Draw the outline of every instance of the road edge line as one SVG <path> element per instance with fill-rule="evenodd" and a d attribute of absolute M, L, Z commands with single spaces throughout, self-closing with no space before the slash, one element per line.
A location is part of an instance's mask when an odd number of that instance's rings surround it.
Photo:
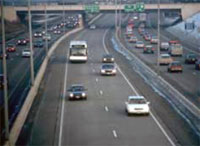
<path fill-rule="evenodd" d="M 6 146 L 11 145 L 15 145 L 16 142 L 18 138 L 22 128 L 28 115 L 29 111 L 31 107 L 35 97 L 36 97 L 39 87 L 44 75 L 49 59 L 49 58 L 52 54 L 61 41 L 62 41 L 68 37 L 68 36 L 78 32 L 82 30 L 84 27 L 82 26 L 80 27 L 68 32 L 60 38 L 53 44 L 49 50 L 49 51 L 42 64 L 43 65 L 41 65 L 35 80 L 34 86 L 32 87 L 31 88 L 23 105 L 16 119 L 10 132 L 9 138 L 9 142 L 6 142 L 5 144 Z"/>

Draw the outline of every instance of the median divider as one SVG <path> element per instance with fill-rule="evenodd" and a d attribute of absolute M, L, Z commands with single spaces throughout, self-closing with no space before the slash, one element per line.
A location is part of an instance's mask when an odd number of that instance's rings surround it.
<path fill-rule="evenodd" d="M 38 92 L 39 87 L 44 75 L 48 64 L 49 58 L 53 53 L 59 44 L 59 43 L 65 39 L 70 35 L 71 35 L 80 31 L 84 28 L 82 24 L 81 23 L 80 27 L 68 32 L 60 38 L 53 44 L 49 50 L 47 55 L 44 60 L 41 66 L 35 79 L 34 85 L 31 88 L 23 105 L 16 119 L 10 132 L 9 141 L 7 141 L 5 145 L 7 146 L 10 145 L 15 145 L 16 142 L 23 126 L 24 124 L 30 109 L 35 98 Z"/>

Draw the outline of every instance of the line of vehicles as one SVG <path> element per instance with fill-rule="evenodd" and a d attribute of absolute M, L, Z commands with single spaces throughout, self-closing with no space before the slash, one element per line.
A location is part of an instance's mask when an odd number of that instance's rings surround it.
<path fill-rule="evenodd" d="M 135 96 L 131 95 L 125 103 L 125 111 L 126 111 L 128 115 L 137 114 L 142 114 L 149 115 L 150 111 L 149 102 L 147 102 L 145 98 L 142 96 Z M 82 62 L 86 63 L 88 59 L 88 46 L 86 41 L 82 41 L 78 40 L 74 41 L 74 40 L 70 42 L 69 49 L 69 60 L 71 63 L 78 62 L 78 63 Z M 100 71 L 100 74 L 103 76 L 115 76 L 117 72 L 117 68 L 115 64 L 115 58 L 110 54 L 104 54 L 101 61 L 102 63 Z M 83 84 L 72 84 L 67 91 L 68 92 L 67 97 L 68 95 L 68 100 L 87 100 L 88 95 L 87 91 L 88 91 L 87 87 L 86 89 Z"/>
<path fill-rule="evenodd" d="M 33 49 L 38 48 L 39 48 L 43 49 L 46 39 L 49 44 L 53 37 L 53 35 L 59 35 L 63 32 L 60 30 L 64 28 L 62 27 L 70 28 L 74 28 L 78 26 L 79 24 L 79 20 L 78 16 L 74 15 L 76 16 L 68 16 L 66 20 L 67 21 L 63 21 L 52 26 L 47 29 L 47 34 L 44 30 L 44 28 L 43 27 L 40 31 L 39 29 L 33 32 Z M 17 41 L 11 41 L 7 43 L 6 44 L 6 59 L 11 59 L 10 54 L 17 53 L 17 51 L 20 52 L 22 58 L 30 58 L 31 52 L 28 45 L 30 41 L 28 38 L 28 36 L 23 36 L 25 37 L 20 37 L 15 40 Z M 3 78 L 3 74 L 0 73 L 0 89 L 3 89 L 4 83 Z M 0 59 L 3 59 L 3 54 L 1 50 L 0 55 Z M 33 56 L 35 51 L 36 50 L 33 50 Z M 69 22 L 71 23 L 68 23 Z M 21 51 L 18 51 L 19 50 Z"/>
<path fill-rule="evenodd" d="M 174 58 L 176 57 L 180 57 L 184 56 L 185 58 L 184 64 L 194 64 L 194 68 L 197 70 L 200 70 L 200 60 L 197 55 L 193 53 L 183 54 L 183 47 L 179 41 L 177 40 L 172 40 L 168 42 L 161 42 L 160 45 L 160 49 L 161 53 L 158 59 L 160 65 L 168 65 L 167 71 L 170 72 L 183 72 L 183 67 L 182 62 L 179 61 Z M 143 49 L 143 53 L 146 54 L 154 54 L 156 49 L 157 49 L 157 45 L 155 48 L 154 44 L 158 44 L 158 39 L 156 35 L 153 35 L 146 30 L 145 28 L 145 24 L 143 23 L 140 24 L 138 28 L 138 32 L 144 40 L 139 40 L 133 31 L 134 27 L 134 23 L 132 24 L 128 23 L 125 34 L 127 39 L 129 43 L 134 43 L 135 48 L 139 49 Z M 149 42 L 149 44 L 145 45 L 144 41 L 145 42 Z"/>

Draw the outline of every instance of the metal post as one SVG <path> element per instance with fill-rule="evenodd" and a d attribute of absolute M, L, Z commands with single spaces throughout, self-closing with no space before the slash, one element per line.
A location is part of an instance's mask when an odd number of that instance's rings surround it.
<path fill-rule="evenodd" d="M 3 89 L 4 93 L 4 110 L 5 126 L 5 138 L 9 143 L 9 121 L 8 106 L 8 88 L 7 73 L 6 57 L 5 42 L 6 44 L 5 39 L 5 29 L 4 14 L 4 0 L 1 0 L 1 16 L 2 32 L 2 42 L 3 58 L 3 72 L 4 78 L 3 76 L 4 85 Z"/>
<path fill-rule="evenodd" d="M 118 19 L 117 6 L 117 0 L 115 0 L 115 29 L 117 32 L 117 28 L 118 24 L 117 25 L 118 22 L 117 17 Z"/>
<path fill-rule="evenodd" d="M 157 73 L 159 76 L 160 70 L 159 69 L 159 65 L 160 51 L 160 0 L 158 0 L 158 13 L 157 17 L 158 15 L 157 20 L 157 24 L 158 22 L 157 26 L 158 24 L 157 29 L 157 35 L 158 39 L 157 48 Z"/>
<path fill-rule="evenodd" d="M 45 36 L 48 36 L 47 35 L 48 31 L 47 30 L 47 3 L 45 3 Z M 46 55 L 49 55 L 48 54 L 48 41 L 46 37 L 45 37 L 45 47 Z M 48 57 L 49 56 L 47 56 L 47 57 Z"/>
<path fill-rule="evenodd" d="M 122 19 L 122 15 L 121 10 L 122 12 L 121 7 L 121 3 L 122 5 L 121 1 L 122 0 L 120 0 L 119 13 L 119 32 L 121 35 L 121 29 Z"/>
<path fill-rule="evenodd" d="M 65 13 L 64 4 L 64 0 L 63 1 L 63 33 L 65 33 L 65 27 L 64 22 L 65 24 Z"/>
<path fill-rule="evenodd" d="M 28 16 L 29 20 L 28 18 L 29 22 L 28 21 L 29 25 L 29 32 L 30 46 L 30 54 L 31 52 L 30 59 L 30 63 L 31 77 L 31 84 L 33 87 L 34 83 L 34 67 L 33 56 L 33 52 L 32 37 L 32 21 L 31 16 L 30 5 L 30 1 L 32 0 L 28 0 Z"/>

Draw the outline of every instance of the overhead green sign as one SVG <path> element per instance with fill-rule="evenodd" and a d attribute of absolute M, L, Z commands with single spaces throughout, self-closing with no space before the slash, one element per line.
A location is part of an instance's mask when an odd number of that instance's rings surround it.
<path fill-rule="evenodd" d="M 85 11 L 88 13 L 98 13 L 99 11 L 99 5 L 85 5 Z"/>
<path fill-rule="evenodd" d="M 137 4 L 132 4 L 124 5 L 124 11 L 127 12 L 142 12 L 145 10 L 145 6 L 144 3 L 135 3 Z"/>
<path fill-rule="evenodd" d="M 124 11 L 127 12 L 134 12 L 135 10 L 135 4 L 128 4 L 130 5 L 125 5 L 124 7 Z"/>
<path fill-rule="evenodd" d="M 145 6 L 144 3 L 136 3 L 136 11 L 139 12 L 143 12 L 145 10 Z"/>

